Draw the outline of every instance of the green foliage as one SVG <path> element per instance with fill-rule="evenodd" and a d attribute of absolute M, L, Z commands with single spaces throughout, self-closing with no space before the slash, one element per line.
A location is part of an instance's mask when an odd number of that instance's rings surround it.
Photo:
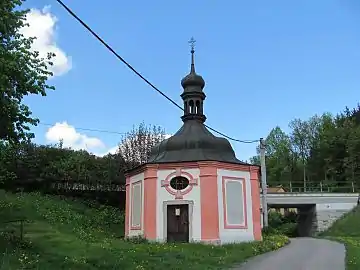
<path fill-rule="evenodd" d="M 226 268 L 236 263 L 241 263 L 252 256 L 278 249 L 288 243 L 288 238 L 280 235 L 268 235 L 260 242 L 215 246 L 200 244 L 171 244 L 149 243 L 140 237 L 130 240 L 120 239 L 124 230 L 124 223 L 123 214 L 113 207 L 91 208 L 78 200 L 65 199 L 54 196 L 44 196 L 36 193 L 13 194 L 0 191 L 0 220 L 9 220 L 22 216 L 28 220 L 24 228 L 25 236 L 22 242 L 18 238 L 10 240 L 4 234 L 0 234 L 0 270 L 15 269 L 144 269 L 168 269 L 176 267 L 176 269 L 217 269 Z M 0 231 L 6 231 L 6 225 L 0 222 Z"/>
<path fill-rule="evenodd" d="M 268 223 L 269 227 L 273 228 L 277 228 L 278 227 L 284 223 L 284 218 L 282 214 L 278 212 L 274 211 L 270 211 L 268 215 Z"/>
<path fill-rule="evenodd" d="M 23 103 L 23 97 L 32 94 L 46 96 L 46 90 L 53 90 L 55 87 L 47 85 L 47 79 L 53 74 L 48 70 L 48 66 L 52 64 L 51 59 L 55 54 L 49 53 L 46 59 L 40 58 L 38 52 L 30 49 L 34 38 L 25 38 L 19 30 L 24 27 L 28 27 L 25 21 L 25 17 L 28 11 L 19 9 L 24 0 L 2 0 L 0 3 L 0 97 L 0 140 L 5 140 L 15 144 L 21 141 L 26 141 L 33 138 L 29 125 L 37 125 L 38 119 L 31 117 L 31 112 L 28 106 Z"/>
<path fill-rule="evenodd" d="M 129 237 L 127 237 L 124 238 L 124 240 L 134 244 L 148 243 L 148 240 L 141 235 L 137 236 Z"/>
<path fill-rule="evenodd" d="M 267 145 L 266 151 L 267 179 L 269 186 L 273 186 L 282 185 L 286 189 L 294 191 L 318 191 L 322 190 L 346 192 L 352 191 L 352 184 L 354 184 L 354 188 L 360 188 L 360 157 L 358 154 L 360 151 L 360 105 L 352 111 L 348 109 L 336 116 L 326 113 L 320 116 L 316 115 L 307 120 L 296 119 L 290 122 L 289 127 L 291 131 L 287 134 L 278 127 L 273 128 L 265 140 Z M 250 159 L 252 163 L 258 163 L 259 159 L 257 156 Z"/>
<path fill-rule="evenodd" d="M 275 228 L 270 226 L 267 227 L 263 228 L 262 231 L 262 235 L 266 237 L 270 235 L 276 235 L 281 233 Z"/>
<path fill-rule="evenodd" d="M 257 242 L 253 243 L 254 247 L 253 248 L 255 252 L 256 256 L 257 255 L 274 250 L 276 250 L 283 247 L 289 243 L 289 238 L 283 235 L 279 234 L 269 234 L 264 236 L 264 240 L 261 242 Z"/>
<path fill-rule="evenodd" d="M 333 225 L 326 231 L 322 233 L 322 236 L 330 236 L 351 237 L 359 237 L 360 239 L 360 207 L 356 207 L 350 212 L 345 215 L 341 218 L 335 221 Z"/>
<path fill-rule="evenodd" d="M 73 233 L 80 239 L 85 239 L 88 241 L 93 241 L 105 235 L 112 237 L 118 237 L 123 236 L 124 214 L 117 208 L 101 205 L 95 208 L 91 208 L 78 199 L 69 199 L 40 194 L 36 192 L 27 194 L 21 193 L 14 195 L 0 190 L 0 220 L 4 221 L 9 220 L 9 216 L 15 219 L 20 218 L 25 218 L 29 227 L 34 220 L 40 220 L 54 227 L 60 226 L 64 226 Z M 93 232 L 98 232 L 98 234 Z"/>
<path fill-rule="evenodd" d="M 124 171 L 139 165 L 147 161 L 150 154 L 150 149 L 164 138 L 164 131 L 158 127 L 154 126 L 147 127 L 144 123 L 141 123 L 138 128 L 134 128 L 124 136 L 118 153 L 114 154 L 109 154 L 103 157 L 98 157 L 85 151 L 75 151 L 71 149 L 63 147 L 61 142 L 57 145 L 38 145 L 28 142 L 13 144 L 4 141 L 0 141 L 0 188 L 15 191 L 34 191 L 39 190 L 45 193 L 56 194 L 60 194 L 97 200 L 102 203 L 118 206 L 124 209 L 125 205 L 125 195 L 123 191 L 125 182 L 125 178 Z"/>
<path fill-rule="evenodd" d="M 298 225 L 297 223 L 287 222 L 278 227 L 278 232 L 283 235 L 285 235 L 289 237 L 296 237 L 298 236 L 298 232 L 297 231 Z"/>
<path fill-rule="evenodd" d="M 360 266 L 360 232 L 359 228 L 360 220 L 360 207 L 356 207 L 355 209 L 341 218 L 336 221 L 329 229 L 321 234 L 321 237 L 325 237 L 331 240 L 335 240 L 344 243 L 346 247 L 346 256 L 347 268 L 345 269 L 352 270 L 358 270 Z"/>
<path fill-rule="evenodd" d="M 78 183 L 82 184 L 113 183 L 125 183 L 123 172 L 124 168 L 124 160 L 118 155 L 108 155 L 102 158 L 97 157 L 84 151 L 76 151 L 69 149 L 62 148 L 56 145 L 52 146 L 36 145 L 32 143 L 25 143 L 14 145 L 3 143 L 0 146 L 0 170 L 2 170 L 1 179 L 5 187 L 18 187 L 27 188 L 35 190 L 40 186 L 48 186 L 54 183 Z"/>
<path fill-rule="evenodd" d="M 294 212 L 289 212 L 284 215 L 278 212 L 272 211 L 271 211 L 268 216 L 269 226 L 264 232 L 266 234 L 280 234 L 285 235 L 289 237 L 294 237 L 298 236 L 297 231 L 297 214 Z"/>

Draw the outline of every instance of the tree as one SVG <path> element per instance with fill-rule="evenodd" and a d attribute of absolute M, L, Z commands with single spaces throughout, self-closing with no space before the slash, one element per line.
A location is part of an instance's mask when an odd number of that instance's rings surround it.
<path fill-rule="evenodd" d="M 272 171 L 273 177 L 273 181 L 282 184 L 287 183 L 293 180 L 293 175 L 297 168 L 296 160 L 290 138 L 285 132 L 280 129 L 280 127 L 277 127 L 271 131 L 266 140 L 267 144 L 267 150 L 269 157 L 269 165 L 273 167 L 268 171 Z"/>
<path fill-rule="evenodd" d="M 292 130 L 291 135 L 291 139 L 294 150 L 296 154 L 300 157 L 302 166 L 303 176 L 303 182 L 304 190 L 306 190 L 306 182 L 309 178 L 309 174 L 307 171 L 307 166 L 308 160 L 310 156 L 311 150 L 317 140 L 319 131 L 321 124 L 321 118 L 316 115 L 305 121 L 299 119 L 295 119 L 291 121 L 289 125 Z"/>
<path fill-rule="evenodd" d="M 266 148 L 265 154 L 266 156 L 267 178 L 267 182 L 271 185 L 277 185 L 291 180 L 289 175 L 291 168 L 292 162 L 290 162 L 292 156 L 290 139 L 286 133 L 282 131 L 280 127 L 275 127 L 270 131 L 269 135 L 265 138 Z M 257 148 L 258 155 L 251 158 L 250 161 L 253 164 L 260 164 L 259 148 Z"/>
<path fill-rule="evenodd" d="M 146 126 L 143 121 L 138 127 L 134 127 L 131 131 L 126 133 L 123 137 L 119 145 L 119 154 L 126 162 L 126 169 L 130 169 L 145 163 L 147 162 L 150 156 L 151 150 L 154 146 L 164 140 L 165 136 L 165 131 L 161 127 L 153 125 L 154 126 Z"/>
<path fill-rule="evenodd" d="M 36 125 L 40 120 L 33 118 L 29 107 L 22 102 L 25 95 L 33 94 L 45 96 L 47 90 L 55 88 L 47 84 L 47 79 L 53 74 L 48 70 L 48 66 L 52 64 L 51 59 L 55 54 L 49 53 L 46 59 L 39 57 L 39 52 L 31 50 L 31 46 L 35 38 L 26 38 L 20 33 L 20 29 L 29 25 L 25 21 L 28 10 L 18 10 L 25 0 L 2 0 L 0 3 L 0 140 L 5 140 L 13 143 L 17 143 L 21 141 L 26 141 L 34 137 L 30 130 L 30 125 Z"/>
<path fill-rule="evenodd" d="M 17 177 L 14 164 L 15 164 L 15 152 L 13 148 L 9 145 L 9 143 L 2 141 L 0 141 L 0 185 L 4 185 L 8 182 L 10 182 L 14 181 Z"/>
<path fill-rule="evenodd" d="M 255 165 L 259 165 L 259 166 L 261 165 L 260 156 L 261 155 L 255 155 L 257 156 L 250 157 L 249 161 L 251 165 L 252 164 Z"/>
<path fill-rule="evenodd" d="M 328 113 L 324 113 L 319 119 L 317 131 L 314 136 L 310 148 L 309 155 L 307 158 L 307 163 L 308 175 L 311 177 L 312 181 L 324 181 L 329 184 L 334 178 L 333 154 L 336 150 L 335 141 L 339 143 L 339 139 L 337 136 L 338 131 L 336 124 L 332 115 Z"/>
<path fill-rule="evenodd" d="M 360 174 L 360 154 L 359 156 L 360 150 L 360 126 L 353 126 L 351 134 L 350 132 L 348 138 L 346 141 L 346 151 L 348 155 L 344 158 L 344 162 L 345 176 L 346 180 L 350 180 L 352 182 L 357 182 L 359 178 Z"/>
<path fill-rule="evenodd" d="M 291 121 L 289 134 L 284 133 L 279 127 L 272 129 L 266 139 L 266 160 L 268 181 L 271 186 L 288 183 L 291 182 L 293 190 L 304 190 L 301 186 L 309 190 L 317 191 L 322 188 L 325 190 L 337 190 L 347 192 L 351 189 L 360 187 L 360 158 L 358 153 L 360 152 L 360 105 L 352 110 L 347 108 L 335 117 L 328 113 L 318 116 L 316 115 L 306 120 L 296 119 Z M 259 160 L 259 156 L 252 157 L 250 162 L 258 164 Z"/>

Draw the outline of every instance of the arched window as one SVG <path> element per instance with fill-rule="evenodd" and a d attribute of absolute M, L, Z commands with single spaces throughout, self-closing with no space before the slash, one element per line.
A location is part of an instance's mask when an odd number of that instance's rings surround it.
<path fill-rule="evenodd" d="M 201 113 L 200 108 L 200 102 L 198 99 L 196 102 L 196 107 L 195 111 L 197 111 L 194 113 L 199 114 Z"/>
<path fill-rule="evenodd" d="M 191 100 L 189 102 L 189 112 L 190 114 L 194 113 L 194 102 L 195 101 Z"/>
<path fill-rule="evenodd" d="M 170 184 L 171 188 L 175 189 L 176 190 L 182 190 L 186 188 L 189 184 L 189 180 L 185 177 L 181 176 L 176 176 L 170 180 Z"/>
<path fill-rule="evenodd" d="M 184 102 L 184 109 L 185 113 L 188 113 L 188 103 L 186 102 Z"/>

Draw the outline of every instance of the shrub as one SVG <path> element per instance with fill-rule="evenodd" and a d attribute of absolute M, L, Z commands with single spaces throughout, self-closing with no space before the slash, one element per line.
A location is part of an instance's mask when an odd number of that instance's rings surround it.
<path fill-rule="evenodd" d="M 148 243 L 148 240 L 142 235 L 137 235 L 139 236 L 125 237 L 124 240 L 133 244 L 139 244 Z"/>
<path fill-rule="evenodd" d="M 265 237 L 269 235 L 279 235 L 280 233 L 277 229 L 269 226 L 270 227 L 263 228 L 262 231 L 263 236 Z"/>
<path fill-rule="evenodd" d="M 268 217 L 268 223 L 269 227 L 273 228 L 277 228 L 278 227 L 284 223 L 283 217 L 281 213 L 273 211 L 270 211 Z"/>
<path fill-rule="evenodd" d="M 276 250 L 283 247 L 289 243 L 289 239 L 287 236 L 283 235 L 264 235 L 264 237 L 263 241 L 260 241 L 253 243 L 253 249 L 255 253 L 254 255 L 258 255 L 267 252 L 271 251 Z"/>
<path fill-rule="evenodd" d="M 285 235 L 289 237 L 296 237 L 297 235 L 297 213 L 293 212 L 289 212 L 284 215 L 278 212 L 270 212 L 268 217 L 269 221 L 269 227 L 264 230 L 265 235 L 270 234 L 281 234 Z"/>
<path fill-rule="evenodd" d="M 297 224 L 295 223 L 284 223 L 277 229 L 279 233 L 283 234 L 289 237 L 296 237 L 298 235 L 297 230 Z"/>

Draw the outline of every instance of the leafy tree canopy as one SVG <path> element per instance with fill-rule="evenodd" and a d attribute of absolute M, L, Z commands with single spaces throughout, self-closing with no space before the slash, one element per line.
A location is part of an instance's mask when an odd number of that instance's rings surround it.
<path fill-rule="evenodd" d="M 48 66 L 52 64 L 51 59 L 55 54 L 49 53 L 46 59 L 39 57 L 39 53 L 30 49 L 35 38 L 25 38 L 21 33 L 21 28 L 29 26 L 25 21 L 28 10 L 21 10 L 20 7 L 25 0 L 1 0 L 0 3 L 0 140 L 5 140 L 14 143 L 30 140 L 34 136 L 30 131 L 30 125 L 35 125 L 40 121 L 33 117 L 29 107 L 23 103 L 23 98 L 29 94 L 33 94 L 45 96 L 47 90 L 55 88 L 47 84 L 47 80 L 53 74 L 48 70 Z"/>
<path fill-rule="evenodd" d="M 295 119 L 289 123 L 290 132 L 286 133 L 279 126 L 272 129 L 266 139 L 266 153 L 267 179 L 270 186 L 281 185 L 288 187 L 290 182 L 304 189 L 310 189 L 312 184 L 321 183 L 327 186 L 346 186 L 349 188 L 353 185 L 360 188 L 360 105 L 352 110 L 347 108 L 336 116 L 326 113 L 320 116 L 316 115 L 307 120 Z M 255 164 L 259 164 L 259 155 L 251 157 L 250 161 Z"/>

